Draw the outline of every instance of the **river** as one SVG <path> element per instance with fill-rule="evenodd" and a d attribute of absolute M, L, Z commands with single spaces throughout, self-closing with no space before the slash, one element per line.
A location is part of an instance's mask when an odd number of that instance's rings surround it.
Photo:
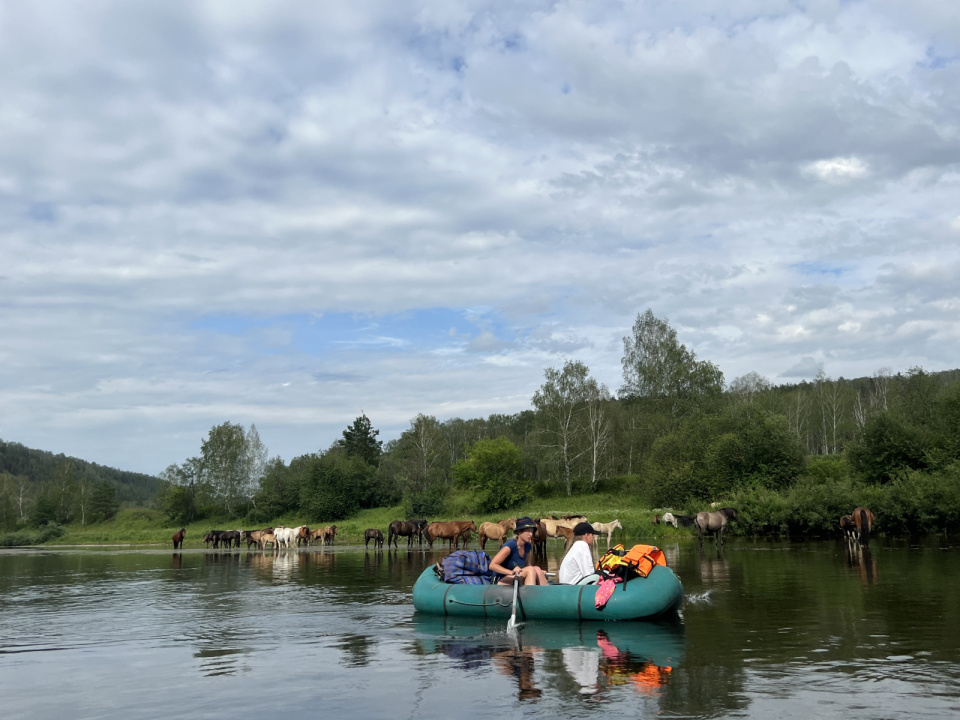
<path fill-rule="evenodd" d="M 729 539 L 723 552 L 691 542 L 664 546 L 670 566 L 681 576 L 687 596 L 679 619 L 666 623 L 526 623 L 515 636 L 505 632 L 505 624 L 426 617 L 413 611 L 410 590 L 420 571 L 446 553 L 415 550 L 376 552 L 348 546 L 282 553 L 73 548 L 0 551 L 0 704 L 4 718 L 276 718 L 283 715 L 330 718 L 577 717 L 591 711 L 628 717 L 743 718 L 940 718 L 960 715 L 960 549 L 944 538 L 929 538 L 918 544 L 874 539 L 868 552 L 850 554 L 842 542 L 756 543 Z M 561 554 L 558 544 L 545 565 L 555 570 Z"/>

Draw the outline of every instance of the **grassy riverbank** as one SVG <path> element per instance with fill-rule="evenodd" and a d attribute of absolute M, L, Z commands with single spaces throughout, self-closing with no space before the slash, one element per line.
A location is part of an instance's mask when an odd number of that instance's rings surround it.
<path fill-rule="evenodd" d="M 159 510 L 134 508 L 120 511 L 113 520 L 87 525 L 72 524 L 64 526 L 64 535 L 47 540 L 46 545 L 149 545 L 166 546 L 171 544 L 171 536 L 179 529 Z M 570 514 L 577 512 L 585 514 L 592 520 L 603 522 L 620 519 L 626 535 L 646 538 L 671 537 L 678 533 L 689 535 L 689 530 L 676 531 L 671 527 L 655 526 L 652 522 L 653 510 L 642 508 L 624 508 L 622 496 L 598 494 L 532 501 L 518 511 L 533 516 Z M 386 535 L 390 521 L 403 517 L 401 506 L 390 508 L 379 508 L 363 511 L 353 518 L 335 522 L 309 523 L 304 518 L 292 517 L 276 518 L 272 524 L 290 526 L 307 524 L 312 528 L 335 524 L 338 528 L 337 542 L 341 544 L 362 544 L 364 531 L 369 528 L 378 528 Z M 212 529 L 236 529 L 242 526 L 237 520 L 208 519 L 187 525 L 184 547 L 189 548 L 203 547 L 201 537 Z M 454 512 L 445 514 L 444 519 L 468 518 L 480 523 L 486 521 L 496 521 L 509 514 L 487 515 Z M 623 534 L 617 531 L 614 541 Z"/>

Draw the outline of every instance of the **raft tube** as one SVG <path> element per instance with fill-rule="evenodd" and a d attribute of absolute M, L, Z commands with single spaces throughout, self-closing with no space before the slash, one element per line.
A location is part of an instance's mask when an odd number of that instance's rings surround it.
<path fill-rule="evenodd" d="M 595 607 L 596 585 L 575 586 L 571 585 L 521 586 L 518 595 L 517 620 L 522 621 L 530 619 L 569 620 L 641 620 L 654 618 L 672 613 L 680 608 L 683 598 L 683 590 L 680 580 L 670 568 L 657 564 L 646 578 L 633 578 L 625 584 L 618 584 L 605 606 L 599 609 Z M 511 616 L 512 600 L 512 585 L 472 585 L 443 583 L 430 566 L 426 568 L 415 583 L 413 590 L 413 602 L 417 611 L 429 614 L 507 619 Z"/>

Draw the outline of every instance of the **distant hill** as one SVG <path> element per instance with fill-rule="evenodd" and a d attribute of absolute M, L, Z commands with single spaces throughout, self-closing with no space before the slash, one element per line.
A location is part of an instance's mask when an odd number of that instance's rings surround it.
<path fill-rule="evenodd" d="M 72 463 L 76 479 L 86 478 L 95 484 L 106 482 L 117 488 L 116 501 L 142 505 L 146 504 L 156 496 L 161 485 L 160 479 L 149 475 L 115 469 L 80 459 L 46 451 L 28 448 L 19 443 L 0 440 L 0 475 L 5 472 L 15 476 L 27 476 L 32 483 L 40 484 L 53 481 L 56 469 L 65 463 Z"/>

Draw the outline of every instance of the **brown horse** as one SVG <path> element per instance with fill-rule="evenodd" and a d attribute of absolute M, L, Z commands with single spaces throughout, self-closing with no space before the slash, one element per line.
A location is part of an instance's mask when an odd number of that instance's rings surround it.
<path fill-rule="evenodd" d="M 536 520 L 537 527 L 533 537 L 533 546 L 534 552 L 542 558 L 546 556 L 546 550 L 547 532 L 545 527 L 541 521 Z"/>
<path fill-rule="evenodd" d="M 703 537 L 705 533 L 710 533 L 715 535 L 717 545 L 722 546 L 723 542 L 722 537 L 724 529 L 728 521 L 734 521 L 738 520 L 738 514 L 736 509 L 732 508 L 720 508 L 722 509 L 710 512 L 701 512 L 696 515 L 694 523 L 697 528 L 700 547 L 703 545 Z"/>
<path fill-rule="evenodd" d="M 242 539 L 246 541 L 248 550 L 251 545 L 255 544 L 259 547 L 261 547 L 261 539 L 264 534 L 272 534 L 274 529 L 272 526 L 261 530 L 253 530 L 255 531 L 246 530 L 242 531 Z"/>
<path fill-rule="evenodd" d="M 852 514 L 856 529 L 857 534 L 861 544 L 866 545 L 868 544 L 875 520 L 874 515 L 870 510 L 864 507 L 856 507 Z"/>
<path fill-rule="evenodd" d="M 433 542 L 436 538 L 447 539 L 452 549 L 457 549 L 461 537 L 467 543 L 471 532 L 476 532 L 477 528 L 474 521 L 450 521 L 446 522 L 437 522 L 431 523 L 426 527 L 425 535 L 430 548 L 432 549 Z"/>
<path fill-rule="evenodd" d="M 375 544 L 375 548 L 382 548 L 384 542 L 383 533 L 378 529 L 367 529 L 364 534 L 365 548 L 367 547 L 370 540 L 373 540 Z"/>
<path fill-rule="evenodd" d="M 174 549 L 182 549 L 182 545 L 185 535 L 185 530 L 186 529 L 182 528 L 172 536 L 173 545 Z"/>
<path fill-rule="evenodd" d="M 852 515 L 845 515 L 840 518 L 839 525 L 845 539 L 852 542 L 856 537 L 856 525 Z"/>
<path fill-rule="evenodd" d="M 311 538 L 311 532 L 308 526 L 303 525 L 297 528 L 298 533 L 296 538 L 297 546 L 301 546 L 301 543 L 308 546 Z"/>

